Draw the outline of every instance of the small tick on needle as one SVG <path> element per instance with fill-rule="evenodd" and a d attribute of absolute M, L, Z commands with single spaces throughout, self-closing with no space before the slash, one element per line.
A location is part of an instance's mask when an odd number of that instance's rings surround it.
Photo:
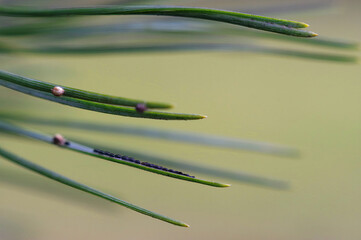
<path fill-rule="evenodd" d="M 51 89 L 52 94 L 55 96 L 62 96 L 65 92 L 65 91 L 62 87 L 58 86 L 55 86 L 55 87 Z"/>
<path fill-rule="evenodd" d="M 137 112 L 142 113 L 148 109 L 145 104 L 141 103 L 138 103 L 135 108 Z"/>
<path fill-rule="evenodd" d="M 58 134 L 55 134 L 53 138 L 53 143 L 56 145 L 60 146 L 64 146 L 66 144 L 66 140 L 65 139 L 62 135 Z"/>

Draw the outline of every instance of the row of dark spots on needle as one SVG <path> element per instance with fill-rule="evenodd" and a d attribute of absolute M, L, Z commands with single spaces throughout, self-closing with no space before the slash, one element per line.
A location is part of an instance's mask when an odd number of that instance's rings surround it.
<path fill-rule="evenodd" d="M 118 154 L 115 154 L 101 150 L 97 149 L 93 149 L 93 152 L 102 155 L 110 157 L 115 158 L 145 166 L 156 169 L 176 174 L 193 178 L 195 178 L 195 177 L 185 173 L 171 169 L 170 169 L 157 165 L 146 162 L 143 162 L 130 157 Z M 70 146 L 70 142 L 65 139 L 62 135 L 58 134 L 57 134 L 53 137 L 52 141 L 55 145 L 62 146 Z"/>
<path fill-rule="evenodd" d="M 109 152 L 97 149 L 94 149 L 93 151 L 98 154 L 114 158 L 117 158 L 126 161 L 142 165 L 152 168 L 168 172 L 189 177 L 194 178 L 194 177 L 180 171 L 178 171 L 170 169 L 157 165 L 146 162 L 144 162 L 134 159 L 134 158 L 118 154 L 114 154 Z"/>

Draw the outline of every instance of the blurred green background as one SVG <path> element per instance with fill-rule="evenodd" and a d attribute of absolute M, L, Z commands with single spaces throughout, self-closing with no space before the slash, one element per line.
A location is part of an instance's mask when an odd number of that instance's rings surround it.
<path fill-rule="evenodd" d="M 360 239 L 361 207 L 361 158 L 361 69 L 359 64 L 342 63 L 238 52 L 185 52 L 89 55 L 81 56 L 25 54 L 0 54 L 1 69 L 33 78 L 83 89 L 115 95 L 175 103 L 177 112 L 206 114 L 209 118 L 198 121 L 161 121 L 120 117 L 75 109 L 35 98 L 3 88 L 0 89 L 0 110 L 30 113 L 37 117 L 61 118 L 113 124 L 122 123 L 219 135 L 277 143 L 294 147 L 300 150 L 302 157 L 294 159 L 233 150 L 107 134 L 32 125 L 33 129 L 51 133 L 59 132 L 113 146 L 126 146 L 131 149 L 148 150 L 164 156 L 177 157 L 225 169 L 238 170 L 289 181 L 292 187 L 288 192 L 231 182 L 232 188 L 219 189 L 173 179 L 81 155 L 33 141 L 0 135 L 0 143 L 11 151 L 78 181 L 108 192 L 137 205 L 189 223 L 192 227 L 188 229 L 176 227 L 133 212 L 127 209 L 48 180 L 5 161 L 0 161 L 0 240 L 27 239 L 214 239 L 293 240 L 316 239 Z M 333 1 L 331 6 L 287 13 L 270 13 L 266 15 L 309 22 L 311 30 L 325 36 L 359 42 L 361 35 L 361 1 Z M 235 9 L 254 9 L 298 3 L 297 1 L 235 1 L 231 2 L 201 1 L 197 2 L 181 1 L 158 1 L 162 4 L 190 5 Z M 142 17 L 114 17 L 90 17 L 91 22 L 138 19 Z M 124 41 L 121 34 L 105 37 L 105 41 Z M 316 51 L 317 47 L 290 45 L 293 49 Z M 227 36 L 228 41 L 253 41 L 239 36 Z M 272 41 L 263 44 L 278 47 L 288 46 L 283 42 Z M 77 5 L 89 5 L 91 1 L 78 1 Z M 359 57 L 360 50 L 349 52 Z M 71 2 L 64 1 L 63 6 L 72 6 Z M 11 43 L 11 38 L 3 38 Z"/>

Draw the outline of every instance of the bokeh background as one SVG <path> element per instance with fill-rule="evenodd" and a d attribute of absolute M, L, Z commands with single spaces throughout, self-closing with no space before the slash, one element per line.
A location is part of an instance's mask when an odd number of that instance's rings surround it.
<path fill-rule="evenodd" d="M 248 152 L 111 134 L 46 126 L 32 126 L 33 129 L 96 141 L 104 145 L 119 146 L 153 152 L 164 156 L 175 157 L 224 169 L 238 170 L 289 181 L 292 189 L 283 191 L 228 181 L 233 187 L 219 189 L 172 179 L 104 161 L 29 140 L 0 135 L 0 143 L 9 150 L 78 181 L 105 191 L 137 205 L 189 223 L 192 227 L 187 229 L 167 224 L 43 178 L 5 161 L 0 161 L 0 240 L 31 239 L 210 239 L 234 239 L 267 240 L 342 239 L 355 240 L 361 238 L 360 224 L 361 220 L 361 123 L 361 69 L 359 63 L 324 61 L 242 51 L 181 51 L 156 53 L 80 55 L 47 55 L 28 53 L 0 53 L 1 69 L 29 77 L 83 89 L 115 95 L 175 103 L 177 112 L 206 114 L 209 118 L 199 121 L 161 121 L 120 117 L 75 109 L 28 96 L 0 87 L 0 111 L 31 114 L 38 117 L 58 118 L 110 124 L 126 124 L 217 135 L 276 143 L 297 148 L 302 155 L 298 158 L 286 158 Z M 321 36 L 356 42 L 361 38 L 361 1 L 302 1 L 269 1 L 159 1 L 154 3 L 173 5 L 201 6 L 242 10 L 306 22 Z M 126 34 L 109 34 L 85 37 L 56 36 L 52 38 L 21 36 L 14 37 L 2 36 L 1 44 L 22 44 L 32 46 L 37 44 L 62 43 L 68 46 L 79 46 L 90 43 L 179 42 L 193 42 L 192 34 L 165 35 L 132 33 Z M 360 57 L 360 50 L 330 50 L 315 46 L 300 45 L 279 41 L 264 41 L 233 34 L 215 32 L 212 36 L 197 36 L 197 42 L 256 43 L 263 46 L 313 52 L 321 52 Z M 80 25 L 163 19 L 163 17 L 113 16 L 82 18 L 78 20 Z M 1 1 L 2 4 L 16 4 L 38 6 L 75 6 L 96 4 L 100 1 Z M 1 25 L 5 26 L 13 24 L 15 20 L 3 17 Z M 229 26 L 234 31 L 241 27 Z M 199 175 L 208 179 L 220 179 Z"/>

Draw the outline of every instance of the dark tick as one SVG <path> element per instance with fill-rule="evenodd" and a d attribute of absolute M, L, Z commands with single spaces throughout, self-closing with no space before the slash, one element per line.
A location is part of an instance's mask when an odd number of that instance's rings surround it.
<path fill-rule="evenodd" d="M 52 140 L 54 144 L 60 146 L 64 146 L 66 142 L 65 138 L 61 135 L 60 134 L 56 134 L 56 136 L 55 134 Z"/>
<path fill-rule="evenodd" d="M 142 103 L 138 103 L 135 108 L 138 113 L 142 113 L 146 111 L 147 109 L 148 111 L 148 109 L 146 105 Z"/>

